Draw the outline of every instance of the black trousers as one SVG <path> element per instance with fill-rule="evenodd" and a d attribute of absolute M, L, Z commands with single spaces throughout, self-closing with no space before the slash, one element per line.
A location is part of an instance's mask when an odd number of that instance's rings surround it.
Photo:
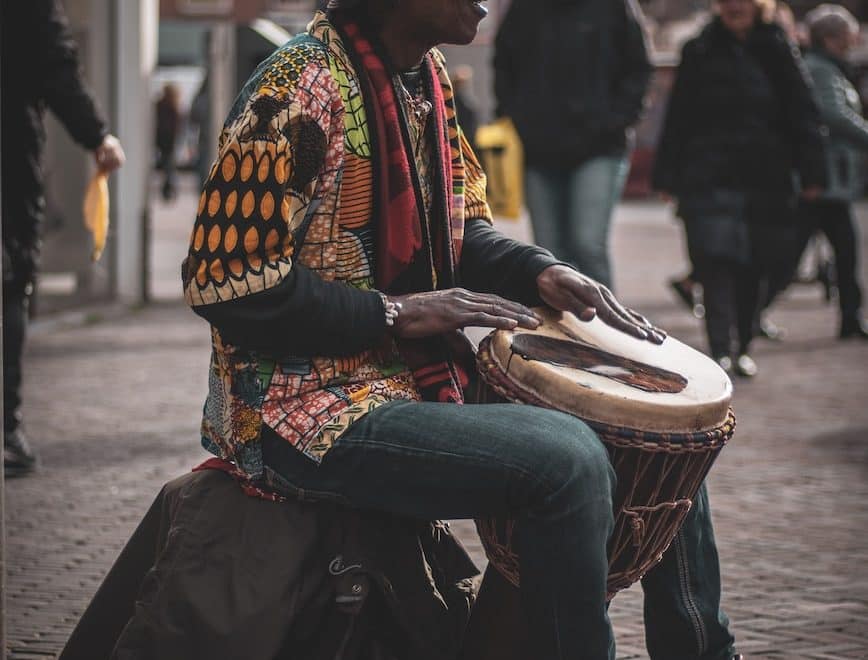
<path fill-rule="evenodd" d="M 788 270 L 798 240 L 795 226 L 795 206 L 788 197 L 751 197 L 744 195 L 735 197 L 732 207 L 700 209 L 685 219 L 688 252 L 693 266 L 693 275 L 703 286 L 706 330 L 711 355 L 715 358 L 731 355 L 734 347 L 739 353 L 747 353 L 759 327 L 759 314 L 774 278 L 789 279 L 790 274 L 780 275 Z"/>
<path fill-rule="evenodd" d="M 800 205 L 799 222 L 799 243 L 794 266 L 797 267 L 800 256 L 811 236 L 818 231 L 822 231 L 828 239 L 834 251 L 841 318 L 844 323 L 857 319 L 862 305 L 862 292 L 858 282 L 858 250 L 859 246 L 851 204 L 845 201 L 819 200 L 812 202 L 804 202 Z"/>
<path fill-rule="evenodd" d="M 21 423 L 21 411 L 22 356 L 26 331 L 30 295 L 29 288 L 5 281 L 3 285 L 2 321 L 3 357 L 4 431 L 8 433 L 14 431 Z"/>
<path fill-rule="evenodd" d="M 701 254 L 694 254 L 693 259 L 695 273 L 703 288 L 705 311 L 705 321 L 710 353 L 716 359 L 731 354 L 733 347 L 732 329 L 735 329 L 739 354 L 748 352 L 753 338 L 759 309 L 761 274 L 755 266 L 743 264 L 728 259 Z"/>

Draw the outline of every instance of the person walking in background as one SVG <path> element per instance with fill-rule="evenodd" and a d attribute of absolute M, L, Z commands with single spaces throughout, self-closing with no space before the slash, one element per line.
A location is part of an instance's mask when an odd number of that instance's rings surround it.
<path fill-rule="evenodd" d="M 168 201 L 175 197 L 175 180 L 176 170 L 175 155 L 177 140 L 180 131 L 182 118 L 180 107 L 179 91 L 176 85 L 168 83 L 164 86 L 162 95 L 156 105 L 155 138 L 155 145 L 158 151 L 158 164 L 164 175 L 164 182 L 161 190 L 163 198 Z"/>
<path fill-rule="evenodd" d="M 786 335 L 785 329 L 778 327 L 768 316 L 765 311 L 772 303 L 775 297 L 788 285 L 793 271 L 788 266 L 784 274 L 772 274 L 767 284 L 754 334 L 758 337 L 780 342 Z M 669 280 L 669 286 L 679 300 L 684 303 L 697 319 L 704 319 L 705 311 L 702 288 L 693 268 L 687 276 Z M 796 21 L 793 11 L 786 3 L 778 1 L 774 5 L 772 16 L 774 22 L 781 27 L 791 43 L 801 48 L 808 43 L 807 34 Z"/>
<path fill-rule="evenodd" d="M 611 214 L 623 188 L 629 168 L 628 149 L 630 128 L 639 118 L 652 70 L 645 43 L 640 11 L 634 0 L 589 0 L 569 3 L 562 0 L 514 0 L 497 34 L 494 55 L 496 114 L 511 117 L 523 142 L 526 159 L 526 196 L 536 243 L 605 285 L 613 286 L 608 244 Z"/>
<path fill-rule="evenodd" d="M 816 200 L 803 200 L 800 206 L 799 239 L 793 261 L 794 267 L 810 237 L 819 229 L 824 232 L 833 248 L 837 273 L 840 314 L 839 337 L 844 338 L 856 337 L 868 340 L 868 332 L 861 316 L 862 293 L 857 276 L 859 243 L 856 237 L 851 203 L 862 195 L 866 175 L 864 157 L 868 147 L 868 122 L 863 118 L 860 97 L 850 78 L 850 69 L 844 58 L 858 40 L 859 24 L 852 14 L 840 5 L 822 4 L 807 14 L 806 22 L 810 32 L 812 47 L 805 56 L 805 63 L 813 81 L 814 97 L 828 131 L 825 136 L 828 188 Z"/>
<path fill-rule="evenodd" d="M 40 242 L 40 226 L 45 206 L 41 160 L 45 136 L 43 117 L 46 106 L 58 117 L 74 140 L 93 153 L 97 167 L 107 172 L 122 166 L 125 157 L 119 141 L 107 132 L 105 121 L 81 78 L 77 51 L 59 0 L 29 0 L 25 2 L 5 2 L 3 6 L 2 35 L 2 71 L 3 91 L 0 106 L 0 129 L 2 136 L 2 225 L 4 425 L 4 471 L 7 476 L 23 475 L 35 470 L 38 460 L 21 427 L 22 355 L 29 302 L 37 272 Z"/>
<path fill-rule="evenodd" d="M 794 173 L 800 176 L 802 197 L 814 200 L 827 182 L 819 116 L 811 95 L 800 54 L 773 19 L 774 3 L 767 0 L 718 0 L 715 4 L 716 15 L 702 33 L 684 46 L 659 145 L 652 179 L 654 188 L 678 199 L 678 213 L 685 223 L 689 255 L 704 292 L 705 320 L 710 353 L 724 369 L 749 378 L 759 371 L 749 352 L 756 329 L 762 279 L 777 269 L 795 240 L 794 219 L 796 196 Z M 736 328 L 737 350 L 733 362 L 732 329 Z"/>

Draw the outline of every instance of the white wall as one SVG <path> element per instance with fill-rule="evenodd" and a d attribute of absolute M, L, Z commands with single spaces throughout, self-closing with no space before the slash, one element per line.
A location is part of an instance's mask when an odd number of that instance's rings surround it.
<path fill-rule="evenodd" d="M 158 16 L 158 0 L 107 0 L 113 3 L 114 34 L 113 55 L 115 63 L 113 74 L 113 127 L 125 150 L 128 160 L 116 179 L 113 191 L 115 229 L 114 254 L 115 295 L 123 303 L 136 303 L 143 299 L 145 288 L 145 248 L 147 244 L 144 228 L 148 212 L 148 184 L 153 156 L 153 107 L 150 95 L 150 77 L 156 64 Z"/>

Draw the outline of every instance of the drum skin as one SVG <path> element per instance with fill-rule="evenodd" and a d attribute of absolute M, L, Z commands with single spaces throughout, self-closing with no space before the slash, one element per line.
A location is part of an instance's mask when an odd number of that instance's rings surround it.
<path fill-rule="evenodd" d="M 568 412 L 587 421 L 657 433 L 695 433 L 718 427 L 726 421 L 732 396 L 732 385 L 727 375 L 713 360 L 669 336 L 661 346 L 629 336 L 597 319 L 585 323 L 571 314 L 540 308 L 535 310 L 544 321 L 536 331 L 496 331 L 491 336 L 489 350 L 491 359 L 513 384 L 548 407 Z"/>

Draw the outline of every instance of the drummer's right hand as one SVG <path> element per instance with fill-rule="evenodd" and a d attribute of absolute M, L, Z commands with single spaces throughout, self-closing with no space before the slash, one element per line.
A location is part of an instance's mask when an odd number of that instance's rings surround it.
<path fill-rule="evenodd" d="M 472 292 L 461 288 L 453 288 L 439 291 L 418 293 L 399 296 L 387 296 L 388 301 L 400 303 L 400 310 L 392 328 L 393 335 L 408 338 L 419 338 L 437 335 L 472 326 L 511 330 L 519 327 L 534 329 L 538 327 L 541 321 L 532 310 L 525 306 L 493 294 Z"/>
<path fill-rule="evenodd" d="M 667 334 L 653 325 L 641 315 L 623 306 L 607 287 L 569 267 L 558 264 L 544 269 L 537 278 L 537 284 L 540 296 L 547 305 L 559 311 L 567 311 L 572 313 L 582 321 L 590 321 L 596 316 L 606 324 L 633 336 L 657 344 L 663 343 Z"/>

